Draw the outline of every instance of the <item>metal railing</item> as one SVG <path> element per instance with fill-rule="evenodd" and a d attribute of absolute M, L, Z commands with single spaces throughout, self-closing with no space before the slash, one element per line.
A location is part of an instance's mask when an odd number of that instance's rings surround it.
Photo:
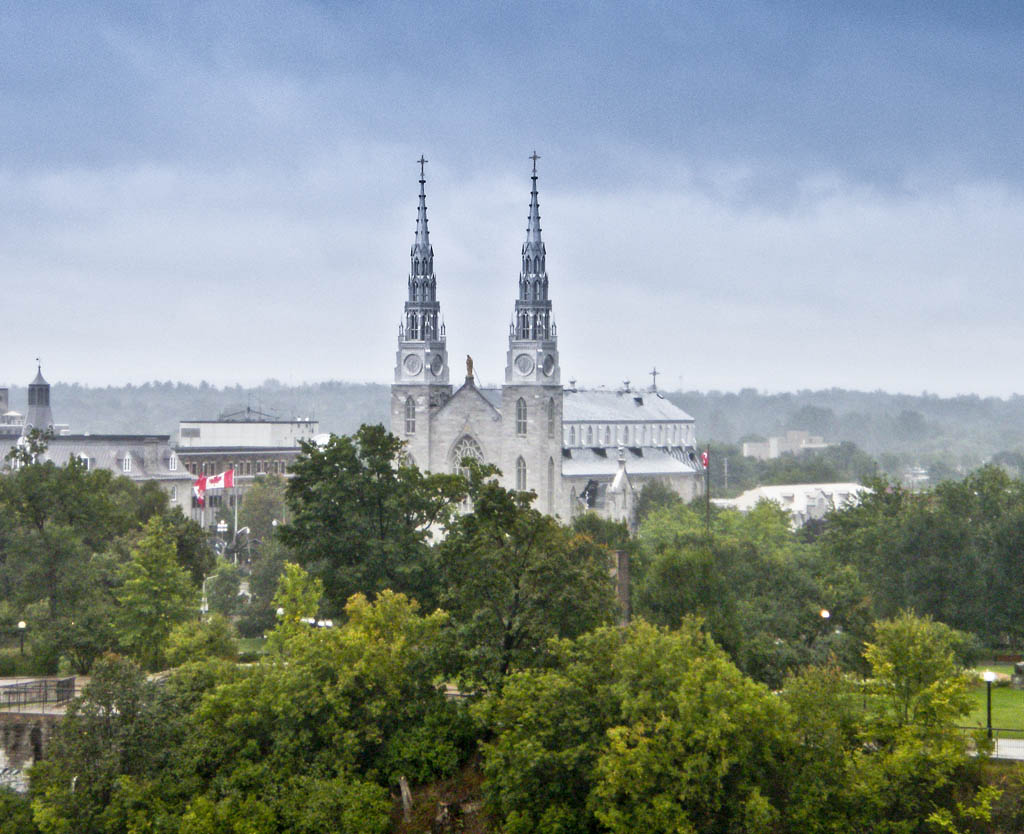
<path fill-rule="evenodd" d="M 64 678 L 42 678 L 16 682 L 12 684 L 0 685 L 0 710 L 5 711 L 30 712 L 42 708 L 65 705 L 75 697 L 75 677 Z"/>

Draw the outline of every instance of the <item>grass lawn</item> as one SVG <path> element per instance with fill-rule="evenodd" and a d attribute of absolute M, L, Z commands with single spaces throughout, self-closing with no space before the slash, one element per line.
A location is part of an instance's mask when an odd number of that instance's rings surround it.
<path fill-rule="evenodd" d="M 240 652 L 246 653 L 250 652 L 257 653 L 262 653 L 266 643 L 266 638 L 260 637 L 252 638 L 240 638 L 238 642 Z"/>
<path fill-rule="evenodd" d="M 1024 737 L 1024 691 L 1005 686 L 992 686 L 992 724 L 994 728 L 1018 730 L 1014 733 L 999 733 L 1004 737 Z M 964 721 L 965 725 L 985 727 L 987 718 L 986 687 L 979 674 L 979 682 L 970 690 L 974 701 L 974 707 Z M 988 664 L 975 669 L 980 673 L 987 669 L 998 673 L 1010 675 L 1013 670 L 1012 664 Z"/>

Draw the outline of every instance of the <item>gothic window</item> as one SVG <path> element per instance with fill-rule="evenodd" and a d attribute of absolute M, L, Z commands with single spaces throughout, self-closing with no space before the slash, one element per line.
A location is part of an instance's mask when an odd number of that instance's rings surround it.
<path fill-rule="evenodd" d="M 408 397 L 405 402 L 405 430 L 406 434 L 414 434 L 416 430 L 415 402 L 413 397 Z"/>
<path fill-rule="evenodd" d="M 549 458 L 548 465 L 547 492 L 547 502 L 548 512 L 553 515 L 554 511 L 554 463 L 553 458 Z"/>
<path fill-rule="evenodd" d="M 177 471 L 178 467 L 178 460 L 175 454 L 172 453 L 169 458 L 168 463 L 168 469 L 171 471 Z"/>
<path fill-rule="evenodd" d="M 132 470 L 132 461 L 131 454 L 127 451 L 122 462 L 122 471 L 125 473 L 130 473 Z"/>
<path fill-rule="evenodd" d="M 570 427 L 570 433 L 569 446 L 575 446 L 576 440 L 576 432 L 575 427 Z"/>
<path fill-rule="evenodd" d="M 527 408 L 524 398 L 518 398 L 516 405 L 516 433 L 521 436 L 525 436 L 527 432 Z"/>
<path fill-rule="evenodd" d="M 172 485 L 169 491 L 169 495 L 170 501 L 175 502 L 177 501 L 177 485 Z"/>
<path fill-rule="evenodd" d="M 464 458 L 470 458 L 483 463 L 483 457 L 481 449 L 476 440 L 465 434 L 455 445 L 452 450 L 451 457 L 451 463 L 453 471 L 464 475 L 468 474 L 463 465 Z"/>
<path fill-rule="evenodd" d="M 553 398 L 551 398 L 548 403 L 547 410 L 548 434 L 548 438 L 554 438 L 555 434 L 555 404 Z"/>
<path fill-rule="evenodd" d="M 516 462 L 516 489 L 522 491 L 526 489 L 526 465 L 525 460 L 521 457 L 519 457 Z"/>

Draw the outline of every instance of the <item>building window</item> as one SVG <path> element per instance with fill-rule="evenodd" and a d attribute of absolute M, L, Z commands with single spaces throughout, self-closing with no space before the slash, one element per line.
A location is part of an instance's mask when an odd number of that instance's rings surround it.
<path fill-rule="evenodd" d="M 555 404 L 553 398 L 550 398 L 548 403 L 547 410 L 548 434 L 549 438 L 555 438 Z"/>
<path fill-rule="evenodd" d="M 405 430 L 406 434 L 414 434 L 416 430 L 415 402 L 413 397 L 407 397 L 405 404 Z"/>
<path fill-rule="evenodd" d="M 587 426 L 587 445 L 592 447 L 593 443 L 593 426 Z"/>
<path fill-rule="evenodd" d="M 169 456 L 168 465 L 168 469 L 171 471 L 177 471 L 178 467 L 178 460 L 175 454 L 173 453 Z"/>
<path fill-rule="evenodd" d="M 518 398 L 516 405 L 516 433 L 521 436 L 525 436 L 527 432 L 527 408 L 524 398 Z"/>
<path fill-rule="evenodd" d="M 245 461 L 245 475 L 252 475 L 252 461 Z"/>
<path fill-rule="evenodd" d="M 483 462 L 483 457 L 481 449 L 478 443 L 471 436 L 465 435 L 454 446 L 451 453 L 451 463 L 453 472 L 459 473 L 468 476 L 468 471 L 464 468 L 463 464 L 464 458 L 471 458 L 479 462 Z"/>
<path fill-rule="evenodd" d="M 526 490 L 526 465 L 525 460 L 521 457 L 519 457 L 516 462 L 516 489 L 522 491 Z"/>
<path fill-rule="evenodd" d="M 576 440 L 576 432 L 575 427 L 571 427 L 569 437 L 569 446 L 575 446 Z"/>
<path fill-rule="evenodd" d="M 132 470 L 132 461 L 130 453 L 126 453 L 122 461 L 122 471 L 125 473 L 130 473 Z"/>
<path fill-rule="evenodd" d="M 611 444 L 611 431 L 610 426 L 605 426 L 605 432 L 604 445 L 607 446 Z"/>
<path fill-rule="evenodd" d="M 175 502 L 177 501 L 177 485 L 172 485 L 169 491 L 169 495 L 170 501 Z"/>
<path fill-rule="evenodd" d="M 287 474 L 287 462 L 285 461 L 281 461 L 281 473 L 282 475 Z"/>

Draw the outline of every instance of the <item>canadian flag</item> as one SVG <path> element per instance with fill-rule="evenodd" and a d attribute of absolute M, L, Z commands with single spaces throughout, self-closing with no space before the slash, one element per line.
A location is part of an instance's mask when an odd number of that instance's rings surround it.
<path fill-rule="evenodd" d="M 207 481 L 206 476 L 202 476 L 193 483 L 193 492 L 199 506 L 203 507 L 205 503 L 205 493 Z"/>
<path fill-rule="evenodd" d="M 205 489 L 211 489 L 232 488 L 234 485 L 234 469 L 210 476 L 205 479 Z"/>
<path fill-rule="evenodd" d="M 701 453 L 701 459 L 703 467 L 706 469 L 708 468 L 709 460 L 709 454 L 707 450 L 706 450 Z"/>

